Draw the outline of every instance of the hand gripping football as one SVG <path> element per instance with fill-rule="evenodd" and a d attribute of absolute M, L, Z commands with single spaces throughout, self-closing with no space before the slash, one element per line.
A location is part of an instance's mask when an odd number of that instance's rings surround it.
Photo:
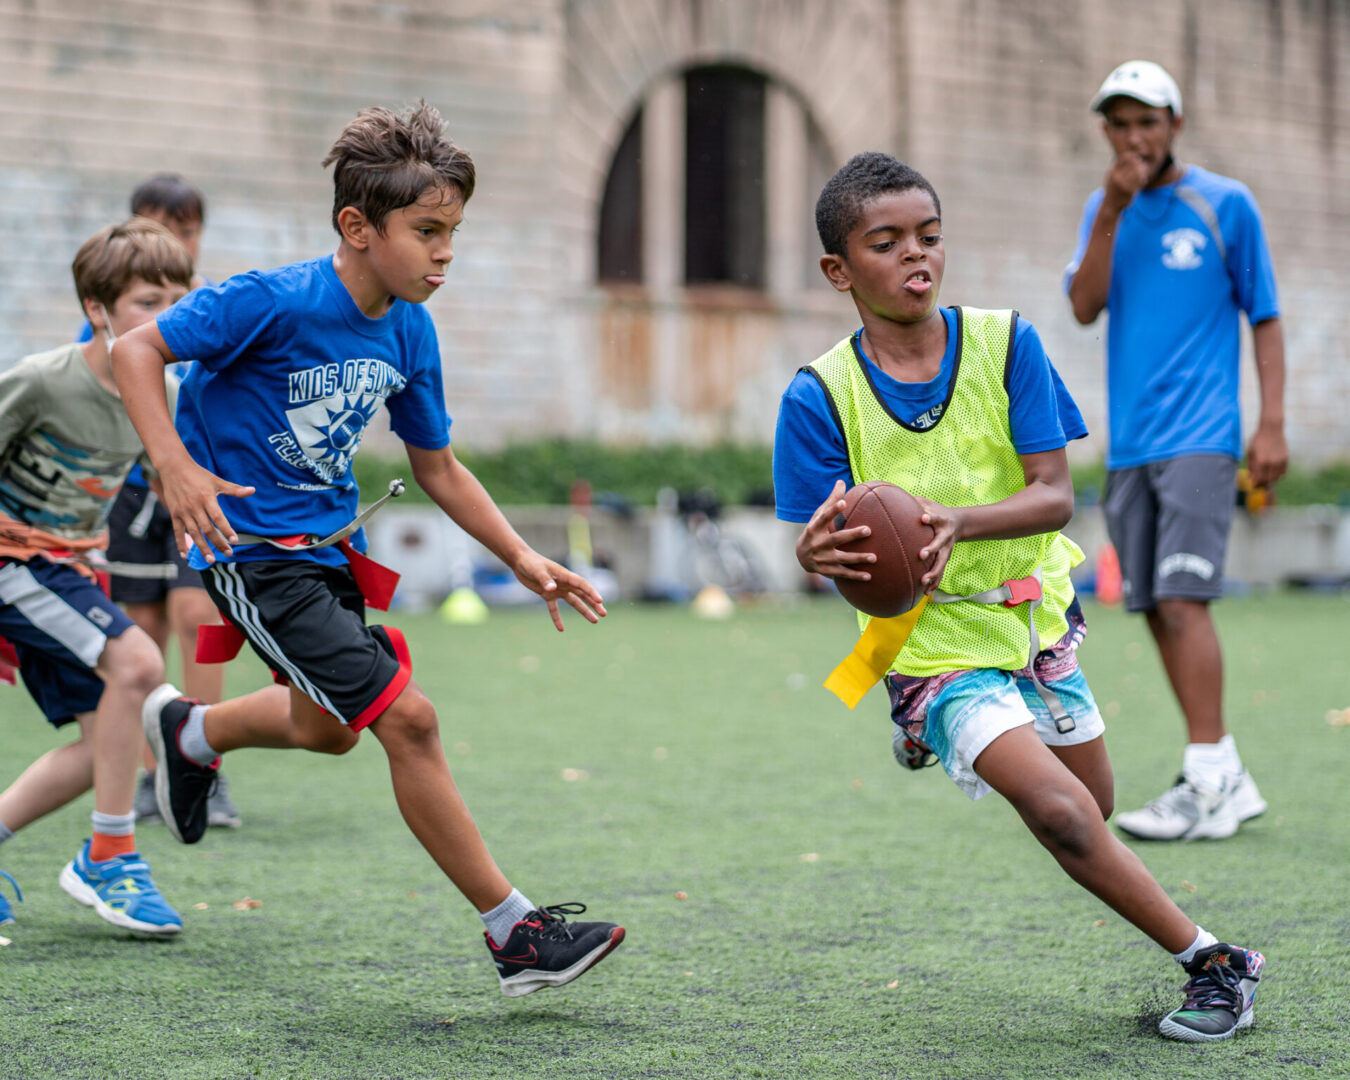
<path fill-rule="evenodd" d="M 851 605 L 869 615 L 890 618 L 911 610 L 919 601 L 923 593 L 921 578 L 931 565 L 930 561 L 920 559 L 919 553 L 934 537 L 934 529 L 921 521 L 922 508 L 915 497 L 896 485 L 880 481 L 870 481 L 851 488 L 845 496 L 845 509 L 833 519 L 834 530 L 864 526 L 870 527 L 871 535 L 839 546 L 840 551 L 875 553 L 876 563 L 857 565 L 871 574 L 869 581 L 834 578 L 838 590 Z"/>

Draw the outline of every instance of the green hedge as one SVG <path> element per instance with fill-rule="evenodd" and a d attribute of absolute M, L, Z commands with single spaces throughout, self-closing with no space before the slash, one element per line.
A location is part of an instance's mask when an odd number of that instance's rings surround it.
<path fill-rule="evenodd" d="M 1350 461 L 1341 461 L 1314 468 L 1294 466 L 1278 483 L 1275 490 L 1277 506 L 1329 505 L 1350 507 Z M 1080 501 L 1091 504 L 1098 501 L 1104 488 L 1106 471 L 1103 461 L 1084 465 L 1076 465 L 1072 467 L 1075 490 Z"/>
<path fill-rule="evenodd" d="M 504 505 L 567 505 L 574 480 L 587 480 L 598 497 L 611 493 L 638 507 L 653 505 L 658 490 L 666 485 L 685 493 L 709 488 L 724 504 L 771 503 L 771 447 L 727 443 L 698 448 L 677 445 L 614 447 L 592 441 L 553 439 L 512 445 L 490 453 L 457 446 L 456 454 L 479 477 L 497 502 Z M 1350 462 L 1337 462 L 1315 469 L 1293 468 L 1277 487 L 1277 504 L 1289 506 L 1324 504 L 1350 506 Z M 356 476 L 367 498 L 384 490 L 392 477 L 404 476 L 411 482 L 406 459 L 363 454 L 356 458 Z M 1103 462 L 1075 465 L 1072 472 L 1079 499 L 1089 504 L 1099 500 L 1106 479 Z M 426 502 L 424 494 L 410 483 L 408 499 Z"/>
<path fill-rule="evenodd" d="M 724 504 L 766 503 L 771 500 L 772 478 L 770 447 L 723 444 L 701 448 L 672 445 L 645 447 L 609 447 L 593 441 L 553 439 L 512 445 L 495 452 L 482 452 L 456 446 L 456 455 L 480 479 L 499 505 L 567 505 L 574 481 L 587 480 L 596 496 L 613 494 L 636 506 L 654 505 L 659 489 L 667 485 L 683 493 L 710 488 Z M 411 482 L 406 460 L 357 455 L 355 469 L 363 493 L 369 497 L 385 489 L 390 478 L 403 475 Z M 409 498 L 424 501 L 426 497 L 410 483 Z"/>

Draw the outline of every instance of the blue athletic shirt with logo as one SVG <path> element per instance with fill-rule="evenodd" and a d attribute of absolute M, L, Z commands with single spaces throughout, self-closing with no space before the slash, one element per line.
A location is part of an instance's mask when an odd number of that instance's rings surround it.
<path fill-rule="evenodd" d="M 805 372 L 798 372 L 780 400 L 773 456 L 776 516 L 784 521 L 805 522 L 828 497 L 837 479 L 852 487 L 853 483 L 846 444 L 820 381 Z M 1089 434 L 1080 412 L 1050 360 L 1032 323 L 1018 317 L 1008 370 L 1009 424 L 1017 453 L 1030 454 L 1058 449 Z M 901 382 L 882 371 L 862 349 L 858 331 L 853 335 L 870 377 L 886 407 L 915 427 L 929 427 L 940 418 L 954 372 L 959 333 L 955 308 L 939 308 L 947 326 L 947 341 L 938 376 L 923 383 Z"/>
<path fill-rule="evenodd" d="M 1240 182 L 1188 165 L 1178 183 L 1138 192 L 1120 217 L 1115 239 L 1108 301 L 1107 368 L 1109 434 L 1108 469 L 1122 469 L 1189 454 L 1222 454 L 1238 460 L 1242 455 L 1240 403 L 1240 311 L 1253 326 L 1279 315 L 1276 285 L 1259 209 L 1250 191 Z M 1077 248 L 1063 279 L 1066 294 L 1083 256 L 1105 190 L 1099 188 L 1087 200 L 1080 225 Z"/>
<path fill-rule="evenodd" d="M 348 524 L 357 513 L 359 494 L 351 466 L 367 424 L 381 404 L 386 405 L 393 431 L 407 444 L 432 451 L 449 445 L 450 418 L 444 403 L 439 347 L 432 320 L 423 307 L 397 300 L 381 319 L 362 314 L 326 256 L 268 271 L 240 274 L 215 287 L 196 289 L 158 317 L 158 328 L 176 358 L 194 363 L 180 390 L 175 426 L 195 462 L 230 482 L 256 486 L 256 493 L 245 498 L 220 497 L 221 508 L 237 532 L 280 537 L 305 534 L 326 535 Z M 235 548 L 235 561 L 298 557 L 340 566 L 346 561 L 337 547 L 288 554 L 266 544 Z M 202 570 L 206 563 L 194 546 L 189 564 Z M 350 538 L 358 551 L 366 548 L 362 530 Z"/>

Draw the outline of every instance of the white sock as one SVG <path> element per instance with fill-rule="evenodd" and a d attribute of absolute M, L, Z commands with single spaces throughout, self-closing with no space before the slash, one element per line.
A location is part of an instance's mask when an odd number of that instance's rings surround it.
<path fill-rule="evenodd" d="M 92 828 L 96 832 L 108 836 L 125 836 L 134 835 L 134 825 L 136 818 L 134 812 L 122 815 L 105 814 L 96 810 L 91 813 Z"/>
<path fill-rule="evenodd" d="M 206 705 L 196 705 L 191 708 L 188 717 L 179 733 L 179 743 L 182 753 L 191 760 L 200 765 L 209 766 L 220 756 L 219 752 L 212 748 L 207 741 L 204 730 L 204 719 L 207 709 Z"/>
<path fill-rule="evenodd" d="M 492 943 L 499 948 L 505 944 L 513 928 L 527 914 L 534 909 L 534 905 L 514 888 L 505 900 L 490 911 L 480 914 Z"/>
<path fill-rule="evenodd" d="M 1216 743 L 1188 743 L 1184 750 L 1182 772 L 1188 779 L 1216 789 L 1223 788 L 1225 775 L 1241 773 L 1242 767 L 1231 733 Z"/>
<path fill-rule="evenodd" d="M 1218 939 L 1201 927 L 1197 926 L 1197 936 L 1195 940 L 1187 949 L 1180 953 L 1172 954 L 1174 959 L 1183 966 L 1189 964 L 1195 957 L 1197 953 L 1218 943 Z"/>

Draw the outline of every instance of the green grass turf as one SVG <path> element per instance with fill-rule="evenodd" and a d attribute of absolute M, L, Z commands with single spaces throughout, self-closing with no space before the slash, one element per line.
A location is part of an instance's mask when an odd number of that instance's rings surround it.
<path fill-rule="evenodd" d="M 971 806 L 937 769 L 910 775 L 892 764 L 885 701 L 878 690 L 850 713 L 818 685 L 852 641 L 851 614 L 837 601 L 743 608 L 728 622 L 699 622 L 684 608 L 619 608 L 598 628 L 572 618 L 560 637 L 540 612 L 496 612 L 483 628 L 448 627 L 432 616 L 395 618 L 410 633 L 418 677 L 440 707 L 446 754 L 494 852 L 515 883 L 539 904 L 579 899 L 629 928 L 626 945 L 578 983 L 511 1002 L 499 996 L 477 920 L 402 826 L 374 738 L 343 759 L 259 750 L 233 754 L 226 764 L 246 825 L 182 848 L 159 825 L 142 828 L 141 847 L 187 928 L 175 943 L 137 942 L 72 903 L 55 879 L 88 830 L 89 796 L 6 843 L 0 862 L 26 890 L 0 956 L 0 1077 L 174 1078 L 785 1077 L 1322 1077 L 1350 1075 L 1350 968 L 1340 966 L 1350 930 L 1350 729 L 1329 726 L 1326 711 L 1350 705 L 1345 643 L 1350 606 L 1340 597 L 1280 595 L 1225 602 L 1216 609 L 1227 650 L 1229 721 L 1272 810 L 1226 843 L 1137 846 L 1170 895 L 1212 932 L 1268 953 L 1255 1027 L 1231 1042 L 1201 1048 L 1162 1041 L 1153 1025 L 1178 999 L 1182 975 L 1163 952 L 1066 879 L 997 796 Z M 1091 606 L 1083 662 L 1107 718 L 1120 807 L 1133 808 L 1167 787 L 1179 763 L 1181 726 L 1141 620 Z M 0 784 L 56 741 L 21 690 L 0 691 Z M 231 667 L 234 691 L 258 685 L 262 669 L 251 659 Z"/>

